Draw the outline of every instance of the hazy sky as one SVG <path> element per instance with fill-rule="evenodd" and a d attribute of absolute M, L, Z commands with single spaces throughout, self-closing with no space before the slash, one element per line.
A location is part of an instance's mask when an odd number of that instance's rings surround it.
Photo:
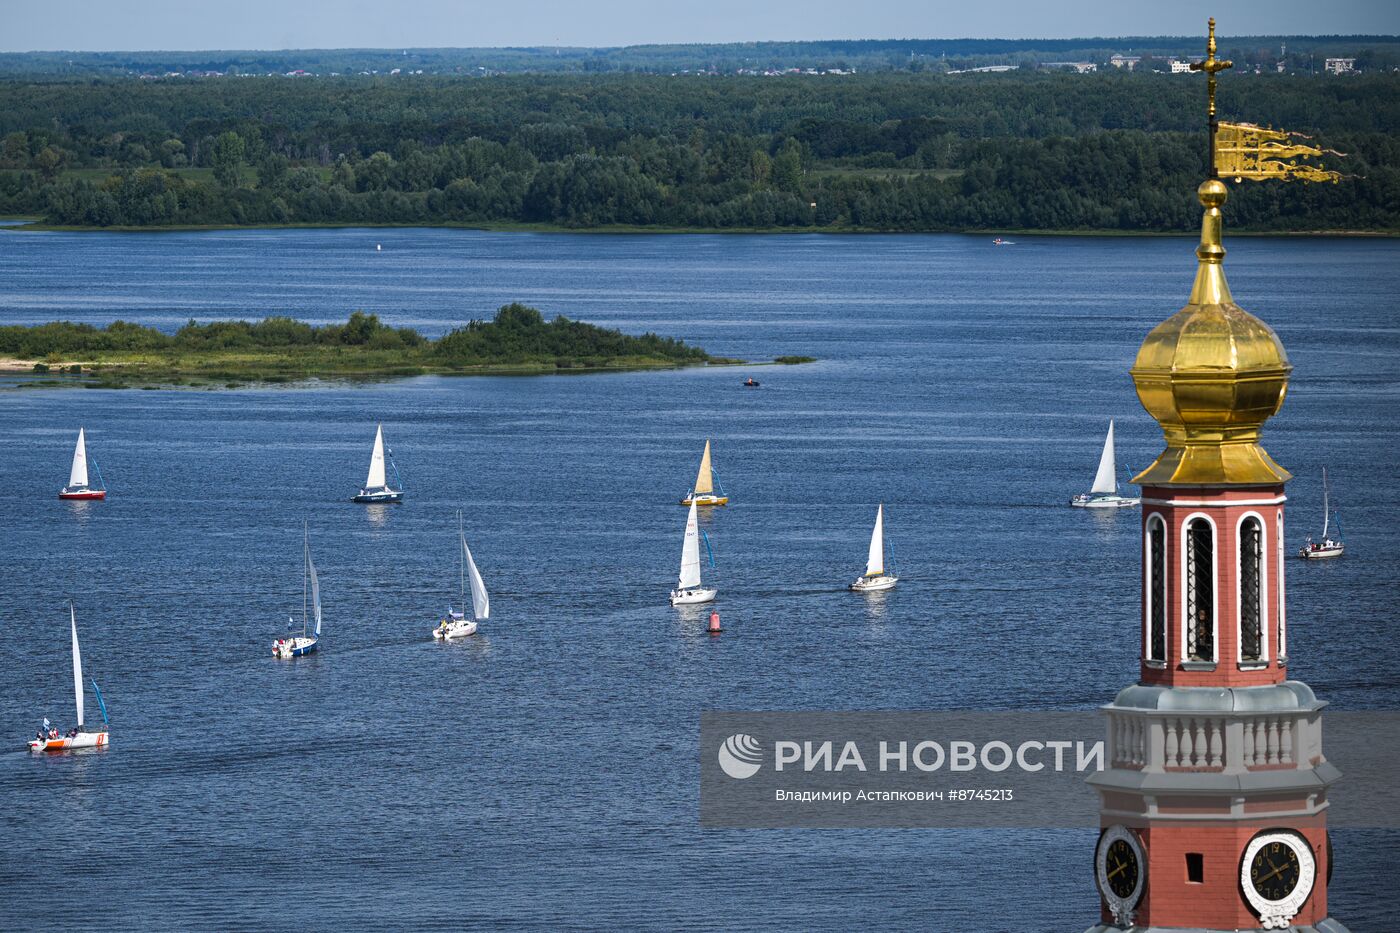
<path fill-rule="evenodd" d="M 1201 33 L 1208 15 L 1218 17 L 1221 34 L 1400 34 L 1400 3 L 1395 0 L 1253 0 L 1178 0 L 1095 2 L 1081 0 L 739 0 L 353 0 L 0 0 L 0 51 L 65 50 L 240 49 L 542 45 L 607 46 L 624 44 L 834 38 L 1073 37 Z"/>

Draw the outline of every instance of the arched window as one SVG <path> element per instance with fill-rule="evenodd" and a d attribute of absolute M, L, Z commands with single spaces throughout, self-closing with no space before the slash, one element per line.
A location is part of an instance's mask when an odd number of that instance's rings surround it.
<path fill-rule="evenodd" d="M 1147 660 L 1166 661 L 1167 597 L 1166 560 L 1166 532 L 1165 523 L 1160 516 L 1153 515 L 1148 520 L 1147 529 Z"/>
<path fill-rule="evenodd" d="M 1215 658 L 1215 624 L 1214 529 L 1210 521 L 1202 516 L 1188 522 L 1185 528 L 1185 566 L 1184 570 L 1186 661 L 1213 662 Z"/>
<path fill-rule="evenodd" d="M 1263 594 L 1263 527 L 1258 517 L 1248 516 L 1239 524 L 1238 559 L 1240 661 L 1244 663 L 1264 661 Z"/>

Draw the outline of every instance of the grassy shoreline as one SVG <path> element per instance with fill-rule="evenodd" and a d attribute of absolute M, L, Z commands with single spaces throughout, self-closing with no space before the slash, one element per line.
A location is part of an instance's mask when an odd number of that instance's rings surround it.
<path fill-rule="evenodd" d="M 686 363 L 649 357 L 617 358 L 604 363 L 562 366 L 545 363 L 501 363 L 460 366 L 409 364 L 318 366 L 302 361 L 269 358 L 261 359 L 213 354 L 173 362 L 112 356 L 86 360 L 74 359 L 51 364 L 28 360 L 0 359 L 0 375 L 33 376 L 21 385 L 114 388 L 155 387 L 183 387 L 230 388 L 264 384 L 268 385 L 318 381 L 376 381 L 423 376 L 502 376 L 577 375 L 675 369 L 695 367 L 771 366 L 775 363 L 748 363 L 738 359 L 714 358 L 702 363 Z M 36 363 L 47 366 L 48 370 L 35 370 Z"/>

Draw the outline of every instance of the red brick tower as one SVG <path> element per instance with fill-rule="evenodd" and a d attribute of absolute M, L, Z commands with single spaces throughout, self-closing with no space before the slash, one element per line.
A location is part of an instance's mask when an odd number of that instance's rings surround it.
<path fill-rule="evenodd" d="M 1291 477 L 1259 446 L 1262 424 L 1282 406 L 1291 367 L 1274 331 L 1235 303 L 1224 277 L 1221 210 L 1228 192 L 1213 176 L 1197 192 L 1205 211 L 1195 282 L 1187 306 L 1148 334 L 1131 371 L 1141 403 L 1163 428 L 1167 449 L 1134 481 L 1142 485 L 1141 667 L 1139 684 L 1123 689 L 1107 708 L 1109 768 L 1090 780 L 1101 796 L 1101 832 L 1094 865 L 1102 902 L 1101 923 L 1090 931 L 1228 931 L 1269 929 L 1345 933 L 1345 927 L 1328 916 L 1327 885 L 1332 863 L 1326 828 L 1327 791 L 1340 774 L 1322 755 L 1320 702 L 1305 684 L 1287 678 L 1284 512 L 1284 485 Z M 1216 63 L 1212 30 L 1209 67 L 1214 125 L 1213 80 Z"/>

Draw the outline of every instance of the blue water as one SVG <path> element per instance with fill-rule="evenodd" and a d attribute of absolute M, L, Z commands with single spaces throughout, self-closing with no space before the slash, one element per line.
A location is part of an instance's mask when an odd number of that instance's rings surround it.
<path fill-rule="evenodd" d="M 632 332 L 655 330 L 733 357 L 818 356 L 811 366 L 534 378 L 436 378 L 227 391 L 1 390 L 0 627 L 0 853 L 0 929 L 220 929 L 398 927 L 1084 929 L 1099 912 L 1090 867 L 1095 831 L 703 831 L 697 826 L 698 720 L 701 709 L 1088 708 L 1108 700 L 1137 674 L 1138 513 L 1086 514 L 1064 504 L 1090 483 L 1109 417 L 1117 419 L 1119 461 L 1139 470 L 1161 449 L 1161 433 L 1138 405 L 1126 370 L 1144 333 L 1183 304 L 1195 263 L 1190 239 L 1020 239 L 1013 248 L 959 236 L 554 236 L 439 230 L 290 231 L 139 234 L 0 233 L 0 322 L 132 320 L 172 328 L 187 320 L 279 314 L 332 322 L 359 308 L 434 335 L 512 300 Z M 1344 561 L 1289 566 L 1290 670 L 1338 708 L 1396 708 L 1397 541 L 1400 241 L 1234 238 L 1226 267 L 1237 299 L 1278 329 L 1297 371 L 1265 446 L 1298 477 L 1289 487 L 1291 537 L 1320 529 L 1320 468 L 1327 465 L 1349 545 Z M 707 518 L 726 634 L 704 637 L 704 613 L 669 609 L 689 486 L 706 436 L 733 502 Z M 41 717 L 72 722 L 66 599 L 75 600 L 88 672 L 99 680 L 113 718 L 111 751 L 37 758 L 22 749 Z M 1393 926 L 1375 891 L 1388 889 L 1395 836 L 1338 831 L 1332 910 L 1357 932 Z M 456 591 L 455 508 L 494 600 L 484 633 L 459 645 L 434 645 L 428 632 Z M 301 608 L 301 522 L 308 521 L 326 609 L 323 652 L 295 663 L 272 661 L 266 645 Z M 352 506 L 380 421 L 409 488 L 403 507 Z M 850 595 L 879 500 L 902 584 L 884 599 Z M 79 424 L 112 492 L 104 504 L 58 502 Z"/>

